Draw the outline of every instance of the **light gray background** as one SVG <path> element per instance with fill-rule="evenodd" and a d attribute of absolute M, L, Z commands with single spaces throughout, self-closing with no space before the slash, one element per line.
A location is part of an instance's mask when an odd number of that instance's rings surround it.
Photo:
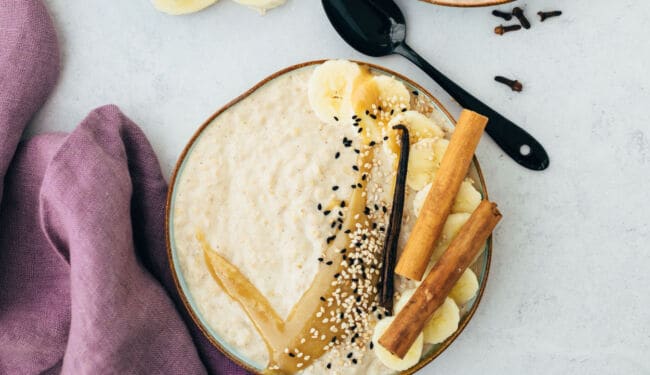
<path fill-rule="evenodd" d="M 399 0 L 408 20 L 410 45 L 464 87 L 530 131 L 546 146 L 552 161 L 546 172 L 530 172 L 516 165 L 485 136 L 477 152 L 485 172 L 492 200 L 496 200 L 505 216 L 496 233 L 492 269 L 483 302 L 462 336 L 440 357 L 423 370 L 422 374 L 650 374 L 650 225 L 650 206 L 647 189 L 650 184 L 650 82 L 649 1 L 633 0 L 518 1 L 532 18 L 532 29 L 496 37 L 491 29 L 501 22 L 490 15 L 491 8 L 467 9 L 439 7 L 412 0 Z M 48 0 L 59 31 L 64 66 L 56 91 L 28 129 L 28 135 L 49 131 L 70 131 L 95 107 L 114 102 L 145 131 L 158 154 L 167 177 L 183 147 L 199 125 L 218 108 L 276 70 L 295 63 L 319 58 L 352 58 L 374 62 L 403 73 L 429 88 L 455 116 L 461 109 L 423 73 L 400 57 L 373 59 L 354 52 L 332 31 L 318 0 L 293 0 L 264 16 L 226 0 L 199 14 L 175 18 L 156 12 L 146 0 Z M 519 78 L 524 84 L 524 93 L 513 93 L 492 80 L 498 74 Z M 539 10 L 563 9 L 564 15 L 541 24 L 533 14 Z"/>

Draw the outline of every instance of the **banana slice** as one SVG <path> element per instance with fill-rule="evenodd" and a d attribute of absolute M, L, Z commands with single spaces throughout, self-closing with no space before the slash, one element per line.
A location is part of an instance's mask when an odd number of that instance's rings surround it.
<path fill-rule="evenodd" d="M 155 8 L 160 11 L 172 15 L 178 15 L 191 13 L 199 11 L 217 2 L 217 0 L 151 0 Z"/>
<path fill-rule="evenodd" d="M 443 227 L 442 232 L 434 250 L 431 260 L 434 262 L 438 260 L 442 254 L 447 248 L 451 242 L 456 236 L 462 227 L 467 221 L 472 214 L 466 213 L 454 213 L 449 215 Z"/>
<path fill-rule="evenodd" d="M 482 199 L 482 195 L 474 187 L 470 179 L 466 179 L 461 185 L 459 191 L 452 208 L 452 213 L 472 213 L 479 205 Z M 432 184 L 429 183 L 416 193 L 413 202 L 414 213 L 418 216 L 429 192 Z"/>
<path fill-rule="evenodd" d="M 477 278 L 475 274 L 472 270 L 468 268 L 461 276 L 457 283 L 454 286 L 451 291 L 449 296 L 455 301 L 458 306 L 463 306 L 470 300 L 474 297 L 479 288 L 479 284 Z"/>
<path fill-rule="evenodd" d="M 352 91 L 355 86 L 355 82 L 362 76 L 362 70 L 357 64 L 346 60 L 329 60 L 315 68 L 308 83 L 308 96 L 311 107 L 319 118 L 323 121 L 329 123 L 339 121 L 348 121 L 352 115 L 353 112 L 350 104 Z"/>
<path fill-rule="evenodd" d="M 415 365 L 419 362 L 422 353 L 423 345 L 423 335 L 421 332 L 420 334 L 406 354 L 403 359 L 401 359 L 390 352 L 378 343 L 379 339 L 393 321 L 394 317 L 387 317 L 377 323 L 372 339 L 374 346 L 374 353 L 385 366 L 396 371 L 403 371 L 408 369 Z"/>
<path fill-rule="evenodd" d="M 443 138 L 445 135 L 444 131 L 430 118 L 419 112 L 415 111 L 406 111 L 392 118 L 388 124 L 387 133 L 389 139 L 385 142 L 385 146 L 393 153 L 398 154 L 401 146 L 399 143 L 399 133 L 391 128 L 394 126 L 400 124 L 404 125 L 409 129 L 410 144 L 413 144 L 424 138 Z"/>
<path fill-rule="evenodd" d="M 472 213 L 478 206 L 482 199 L 482 194 L 475 189 L 470 179 L 467 179 L 461 184 L 458 195 L 456 196 L 454 204 L 452 208 L 452 212 L 455 213 L 463 212 L 468 213 Z"/>
<path fill-rule="evenodd" d="M 434 179 L 436 171 L 439 169 L 442 158 L 448 146 L 448 140 L 444 139 L 425 138 L 415 143 L 411 146 L 409 157 L 407 177 L 407 184 L 415 190 L 421 190 Z"/>
<path fill-rule="evenodd" d="M 365 79 L 359 80 L 352 93 L 352 105 L 355 115 L 361 119 L 359 126 L 363 128 L 368 138 L 375 141 L 380 141 L 383 136 L 386 132 L 387 125 L 394 116 L 410 108 L 410 93 L 403 83 L 392 77 L 384 75 L 372 75 L 368 70 Z"/>
<path fill-rule="evenodd" d="M 395 304 L 394 309 L 394 315 L 395 315 L 405 306 L 408 301 L 413 295 L 416 289 L 412 288 L 413 289 L 408 289 L 403 292 L 398 300 Z"/>
<path fill-rule="evenodd" d="M 444 302 L 434 313 L 431 319 L 425 327 L 423 332 L 424 336 L 424 342 L 430 344 L 437 344 L 443 342 L 457 330 L 460 319 L 460 311 L 453 299 L 447 297 Z"/>
<path fill-rule="evenodd" d="M 233 0 L 240 4 L 245 5 L 258 11 L 263 14 L 267 10 L 277 7 L 284 4 L 286 0 Z"/>

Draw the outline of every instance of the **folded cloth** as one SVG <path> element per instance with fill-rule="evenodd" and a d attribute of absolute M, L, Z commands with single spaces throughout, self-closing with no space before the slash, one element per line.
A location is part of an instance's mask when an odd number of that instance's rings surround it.
<path fill-rule="evenodd" d="M 0 0 L 0 374 L 204 374 L 242 374 L 246 373 L 212 347 L 186 313 L 175 289 L 166 255 L 164 237 L 164 211 L 167 186 L 154 153 L 141 130 L 114 106 L 105 106 L 94 111 L 70 134 L 46 134 L 19 143 L 24 128 L 52 91 L 59 72 L 59 56 L 56 35 L 50 18 L 40 0 Z"/>

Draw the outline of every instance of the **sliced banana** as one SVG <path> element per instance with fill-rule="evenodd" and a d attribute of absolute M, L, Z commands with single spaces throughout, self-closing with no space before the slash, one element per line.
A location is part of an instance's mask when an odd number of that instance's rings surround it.
<path fill-rule="evenodd" d="M 463 212 L 468 213 L 472 213 L 478 206 L 481 203 L 482 197 L 481 193 L 474 187 L 472 182 L 470 179 L 466 179 L 461 185 L 459 191 L 452 208 L 452 212 L 456 213 Z"/>
<path fill-rule="evenodd" d="M 459 191 L 452 208 L 452 213 L 472 213 L 479 205 L 482 199 L 482 195 L 475 189 L 471 180 L 467 178 L 461 185 Z M 414 213 L 418 216 L 431 188 L 432 183 L 429 183 L 416 193 L 413 202 Z"/>
<path fill-rule="evenodd" d="M 395 317 L 387 317 L 377 323 L 372 339 L 374 346 L 374 352 L 378 359 L 387 367 L 396 371 L 403 371 L 408 369 L 415 365 L 419 362 L 422 353 L 423 345 L 423 333 L 420 334 L 406 354 L 403 359 L 401 359 L 390 352 L 378 343 L 379 339 L 393 321 Z"/>
<path fill-rule="evenodd" d="M 351 95 L 356 81 L 362 76 L 362 70 L 357 64 L 346 60 L 329 60 L 318 66 L 314 70 L 310 78 L 308 85 L 308 96 L 311 107 L 319 118 L 323 121 L 329 123 L 339 121 L 348 121 L 351 117 L 353 112 L 351 106 Z"/>
<path fill-rule="evenodd" d="M 441 161 L 448 144 L 448 140 L 444 139 L 425 138 L 411 145 L 408 164 L 407 181 L 408 186 L 415 190 L 421 190 L 434 179 L 436 171 L 439 169 Z"/>
<path fill-rule="evenodd" d="M 415 215 L 418 216 L 431 188 L 432 184 L 433 183 L 429 183 L 422 188 L 422 189 L 417 192 L 413 200 L 413 206 Z"/>
<path fill-rule="evenodd" d="M 447 248 L 451 242 L 456 236 L 462 227 L 472 215 L 468 213 L 451 213 L 448 217 L 443 227 L 442 232 L 438 240 L 431 259 L 434 262 L 438 260 L 442 254 Z"/>
<path fill-rule="evenodd" d="M 479 285 L 477 277 L 473 271 L 468 268 L 461 276 L 457 283 L 454 286 L 451 291 L 449 296 L 455 301 L 458 306 L 463 306 L 474 297 L 477 292 L 479 288 Z"/>
<path fill-rule="evenodd" d="M 416 289 L 412 288 L 413 289 L 408 289 L 403 292 L 398 300 L 395 304 L 394 309 L 394 315 L 395 315 L 405 306 L 408 301 L 413 295 Z"/>
<path fill-rule="evenodd" d="M 391 119 L 392 120 L 388 123 L 387 134 L 389 139 L 384 143 L 388 150 L 398 155 L 401 146 L 399 143 L 399 133 L 391 128 L 396 125 L 401 124 L 406 126 L 409 131 L 409 140 L 411 145 L 421 140 L 427 138 L 443 138 L 445 135 L 444 131 L 430 118 L 419 112 L 410 110 L 399 114 Z"/>
<path fill-rule="evenodd" d="M 447 297 L 444 302 L 434 313 L 430 321 L 426 325 L 423 332 L 424 336 L 424 342 L 430 344 L 437 344 L 443 342 L 457 330 L 460 319 L 460 311 L 453 299 Z"/>
<path fill-rule="evenodd" d="M 240 4 L 245 5 L 258 11 L 261 13 L 263 13 L 267 10 L 277 7 L 284 4 L 286 0 L 233 0 Z"/>
<path fill-rule="evenodd" d="M 155 8 L 160 11 L 172 15 L 178 15 L 191 13 L 199 11 L 212 5 L 218 1 L 216 0 L 151 0 Z"/>
<path fill-rule="evenodd" d="M 363 128 L 369 139 L 379 142 L 386 132 L 387 125 L 393 117 L 405 110 L 410 109 L 410 93 L 403 83 L 392 77 L 384 75 L 372 75 L 368 70 L 365 79 L 359 80 L 352 93 L 352 105 L 355 115 L 361 119 L 359 126 Z"/>

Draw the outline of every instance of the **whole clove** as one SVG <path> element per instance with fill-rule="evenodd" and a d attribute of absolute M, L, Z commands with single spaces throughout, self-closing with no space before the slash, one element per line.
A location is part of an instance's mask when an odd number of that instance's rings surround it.
<path fill-rule="evenodd" d="M 497 10 L 493 10 L 492 13 L 494 16 L 502 18 L 507 21 L 511 20 L 512 18 L 512 14 L 510 13 L 505 12 Z"/>
<path fill-rule="evenodd" d="M 512 31 L 520 30 L 522 27 L 519 25 L 511 25 L 503 26 L 505 25 L 500 25 L 494 28 L 494 30 L 495 34 L 502 35 L 505 33 Z"/>
<path fill-rule="evenodd" d="M 502 76 L 495 76 L 494 79 L 498 82 L 506 85 L 511 88 L 512 91 L 521 92 L 523 89 L 523 85 L 517 80 L 511 80 Z"/>
<path fill-rule="evenodd" d="M 562 11 L 558 11 L 560 10 L 556 11 L 549 11 L 547 12 L 541 11 L 537 13 L 540 17 L 540 21 L 543 22 L 547 19 L 552 17 L 556 17 L 561 15 L 562 13 Z"/>
<path fill-rule="evenodd" d="M 519 7 L 515 7 L 512 11 L 512 15 L 516 17 L 519 21 L 521 25 L 522 26 L 526 29 L 529 29 L 531 26 L 529 21 L 524 14 L 523 10 Z"/>

